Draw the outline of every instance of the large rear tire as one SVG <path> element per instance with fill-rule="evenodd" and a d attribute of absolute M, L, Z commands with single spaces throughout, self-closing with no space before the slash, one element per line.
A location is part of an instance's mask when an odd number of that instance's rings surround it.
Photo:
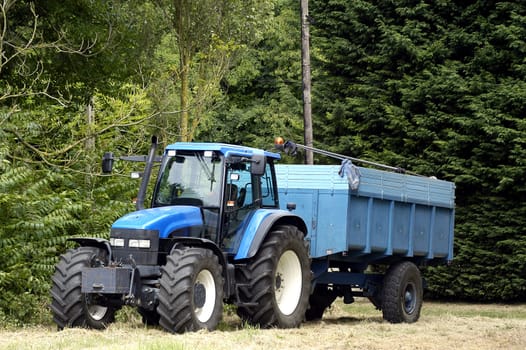
<path fill-rule="evenodd" d="M 222 317 L 223 285 L 222 269 L 217 257 L 213 252 L 207 249 L 187 247 L 173 251 L 167 258 L 167 263 L 162 269 L 162 274 L 160 282 L 159 303 L 157 311 L 160 316 L 159 324 L 166 330 L 173 333 L 182 333 L 186 331 L 197 331 L 203 329 L 214 330 L 217 326 Z"/>
<path fill-rule="evenodd" d="M 102 263 L 107 263 L 107 255 L 105 250 L 93 247 L 80 247 L 74 250 L 70 250 L 61 256 L 58 264 L 56 265 L 54 274 L 52 277 L 52 286 L 51 293 L 52 299 L 51 308 L 53 315 L 53 319 L 59 329 L 63 329 L 67 327 L 79 327 L 99 329 L 105 329 L 110 323 L 114 322 L 116 309 L 115 307 L 106 306 L 96 301 L 96 295 L 89 295 L 81 292 L 82 271 L 84 268 L 98 266 Z"/>
<path fill-rule="evenodd" d="M 240 298 L 242 302 L 238 308 L 238 315 L 244 320 L 252 324 L 265 328 L 273 327 L 286 328 L 298 327 L 304 319 L 309 300 L 311 276 L 309 256 L 303 233 L 294 226 L 283 225 L 275 227 L 268 235 L 256 255 L 247 265 L 238 272 L 241 282 L 246 282 L 246 286 L 240 288 Z"/>
<path fill-rule="evenodd" d="M 408 261 L 391 266 L 388 270 L 385 276 L 382 291 L 382 297 L 381 301 L 382 305 L 383 318 L 392 323 L 411 323 L 416 322 L 419 318 L 423 300 L 423 285 L 420 272 L 418 268 L 414 263 Z"/>

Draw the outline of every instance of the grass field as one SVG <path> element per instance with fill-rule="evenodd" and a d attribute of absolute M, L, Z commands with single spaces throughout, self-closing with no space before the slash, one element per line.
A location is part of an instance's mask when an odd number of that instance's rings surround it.
<path fill-rule="evenodd" d="M 325 315 L 322 321 L 304 323 L 299 329 L 277 329 L 263 330 L 243 325 L 238 317 L 227 311 L 218 330 L 211 332 L 204 331 L 179 335 L 169 334 L 157 328 L 146 328 L 132 312 L 124 311 L 117 322 L 104 331 L 69 329 L 59 332 L 53 327 L 35 327 L 20 329 L 0 329 L 0 349 L 54 349 L 119 349 L 126 350 L 139 349 L 144 350 L 177 349 L 185 350 L 216 349 L 238 350 L 251 349 L 277 350 L 282 349 L 485 349 L 526 349 L 526 305 L 483 305 L 428 302 L 424 303 L 420 320 L 413 324 L 390 324 L 382 320 L 381 314 L 367 300 L 359 299 L 353 304 L 347 306 L 338 301 Z"/>

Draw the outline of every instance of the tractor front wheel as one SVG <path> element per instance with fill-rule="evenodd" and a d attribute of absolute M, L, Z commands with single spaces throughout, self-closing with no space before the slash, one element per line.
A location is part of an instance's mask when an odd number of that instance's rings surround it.
<path fill-rule="evenodd" d="M 197 331 L 203 329 L 214 330 L 217 326 L 222 317 L 223 285 L 222 269 L 217 257 L 213 252 L 207 249 L 190 247 L 175 250 L 167 258 L 167 263 L 162 269 L 162 274 L 160 282 L 159 303 L 157 311 L 160 316 L 159 324 L 169 332 L 180 333 L 187 331 Z"/>
<path fill-rule="evenodd" d="M 51 308 L 53 315 L 53 319 L 59 329 L 63 329 L 67 327 L 81 327 L 99 329 L 104 329 L 109 324 L 113 322 L 116 310 L 115 307 L 107 306 L 103 303 L 97 300 L 97 295 L 85 294 L 81 292 L 82 270 L 86 268 L 98 266 L 107 263 L 107 256 L 106 251 L 93 247 L 80 247 L 76 249 L 70 250 L 61 256 L 59 262 L 56 266 L 54 275 L 52 277 L 52 286 L 51 293 L 52 299 Z"/>

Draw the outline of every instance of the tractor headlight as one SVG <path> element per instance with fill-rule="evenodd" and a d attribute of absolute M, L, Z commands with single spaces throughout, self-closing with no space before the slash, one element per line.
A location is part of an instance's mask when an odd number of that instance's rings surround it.
<path fill-rule="evenodd" d="M 150 240 L 142 239 L 130 239 L 128 244 L 130 248 L 149 248 L 151 247 L 151 243 Z"/>
<path fill-rule="evenodd" d="M 122 238 L 110 238 L 110 245 L 116 247 L 124 247 L 125 243 L 125 240 Z"/>

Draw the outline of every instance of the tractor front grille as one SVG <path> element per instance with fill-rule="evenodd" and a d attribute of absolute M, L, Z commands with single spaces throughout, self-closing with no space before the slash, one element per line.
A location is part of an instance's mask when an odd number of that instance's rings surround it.
<path fill-rule="evenodd" d="M 112 228 L 110 234 L 110 244 L 112 247 L 114 261 L 138 265 L 157 265 L 158 261 L 159 247 L 159 232 L 156 230 L 132 229 L 126 229 Z"/>

